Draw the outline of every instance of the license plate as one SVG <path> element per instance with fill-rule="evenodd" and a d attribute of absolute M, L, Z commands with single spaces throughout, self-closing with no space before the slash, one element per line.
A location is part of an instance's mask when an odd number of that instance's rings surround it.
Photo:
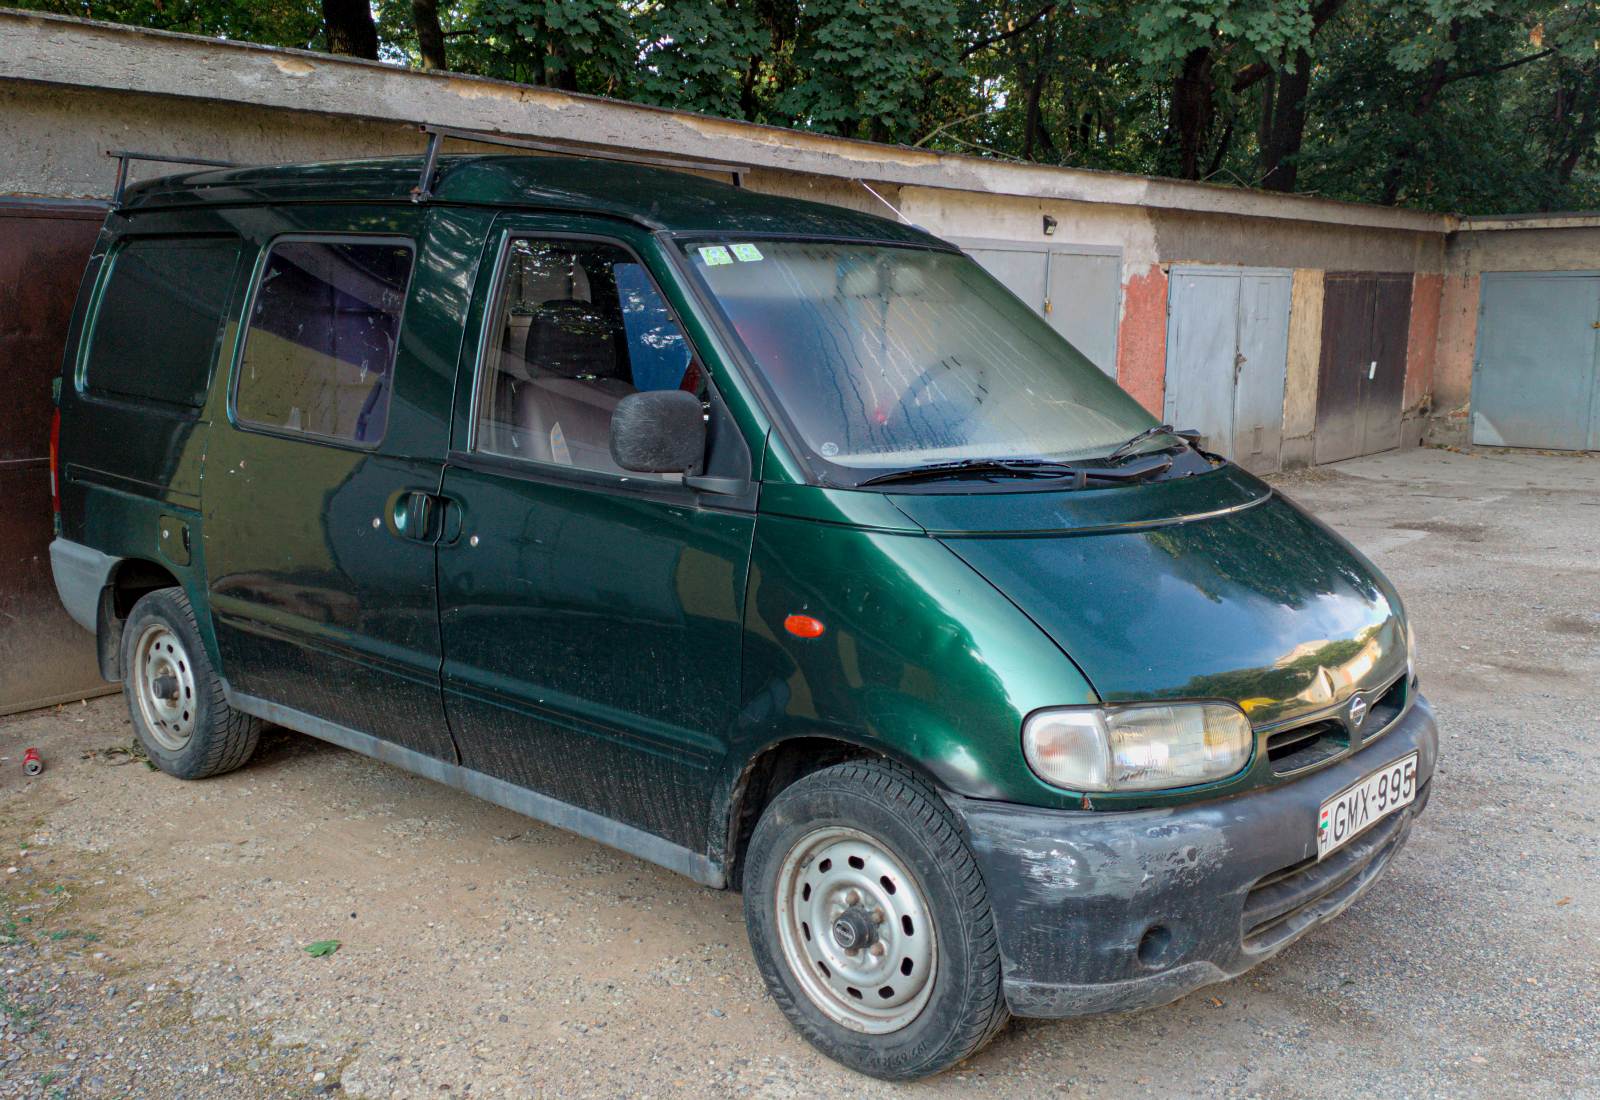
<path fill-rule="evenodd" d="M 1418 754 L 1413 752 L 1368 775 L 1321 805 L 1317 829 L 1318 861 L 1338 849 L 1386 816 L 1414 801 L 1416 795 Z"/>

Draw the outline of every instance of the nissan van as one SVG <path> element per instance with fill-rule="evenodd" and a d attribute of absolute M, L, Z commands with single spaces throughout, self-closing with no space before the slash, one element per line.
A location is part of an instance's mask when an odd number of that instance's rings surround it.
<path fill-rule="evenodd" d="M 470 155 L 192 171 L 129 187 L 108 216 L 81 285 L 61 380 L 52 468 L 57 525 L 51 563 L 64 607 L 97 641 L 101 674 L 122 684 L 139 742 L 167 775 L 200 780 L 247 764 L 267 723 L 321 738 L 742 895 L 755 966 L 792 1025 L 830 1058 L 885 1079 L 928 1076 L 974 1054 L 1013 1016 L 1063 1017 L 1155 1006 L 1247 970 L 1346 908 L 1378 880 L 1428 799 L 1438 736 L 1413 670 L 1413 638 L 1401 600 L 1373 563 L 1270 486 L 1154 417 L 958 249 L 914 227 L 838 207 L 780 198 L 662 167 L 557 156 Z"/>

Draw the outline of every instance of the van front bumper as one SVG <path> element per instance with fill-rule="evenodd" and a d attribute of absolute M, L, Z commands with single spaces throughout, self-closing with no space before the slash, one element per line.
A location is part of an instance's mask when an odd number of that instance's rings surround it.
<path fill-rule="evenodd" d="M 1237 976 L 1350 906 L 1380 876 L 1429 798 L 1437 753 L 1437 732 L 1431 709 L 1421 696 L 1390 731 L 1352 755 L 1302 778 L 1215 801 L 1158 810 L 1066 812 L 960 798 L 950 800 L 963 819 L 989 892 L 1000 941 L 1006 997 L 1013 1014 L 1030 1017 L 1064 1017 L 1151 1007 L 1172 1001 L 1202 986 Z M 1319 863 L 1316 859 L 1317 816 L 1323 802 L 1363 777 L 1413 751 L 1418 753 L 1418 792 L 1414 803 L 1383 819 Z"/>

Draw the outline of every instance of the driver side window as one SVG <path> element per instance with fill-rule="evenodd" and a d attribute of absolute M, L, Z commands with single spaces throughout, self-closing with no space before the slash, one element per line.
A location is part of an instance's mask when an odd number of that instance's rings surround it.
<path fill-rule="evenodd" d="M 686 340 L 644 267 L 623 247 L 598 241 L 522 238 L 512 241 L 503 269 L 478 395 L 476 448 L 483 452 L 628 477 L 612 460 L 610 450 L 611 417 L 619 401 L 640 390 L 681 389 L 701 395 L 703 379 Z"/>

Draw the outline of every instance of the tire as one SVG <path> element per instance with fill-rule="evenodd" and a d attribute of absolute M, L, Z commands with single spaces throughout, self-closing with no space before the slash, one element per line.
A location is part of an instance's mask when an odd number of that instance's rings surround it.
<path fill-rule="evenodd" d="M 828 1057 L 865 1074 L 894 1081 L 939 1073 L 979 1051 L 1008 1021 L 998 944 L 985 884 L 950 810 L 929 786 L 903 766 L 880 760 L 857 760 L 812 773 L 782 791 L 763 811 L 749 844 L 744 882 L 744 913 L 755 959 L 772 997 L 801 1034 Z"/>
<path fill-rule="evenodd" d="M 163 772 L 181 779 L 202 779 L 232 771 L 246 763 L 257 748 L 262 722 L 230 707 L 201 640 L 191 604 L 181 588 L 167 588 L 148 593 L 135 604 L 125 624 L 121 644 L 124 689 L 134 730 L 149 759 Z"/>

